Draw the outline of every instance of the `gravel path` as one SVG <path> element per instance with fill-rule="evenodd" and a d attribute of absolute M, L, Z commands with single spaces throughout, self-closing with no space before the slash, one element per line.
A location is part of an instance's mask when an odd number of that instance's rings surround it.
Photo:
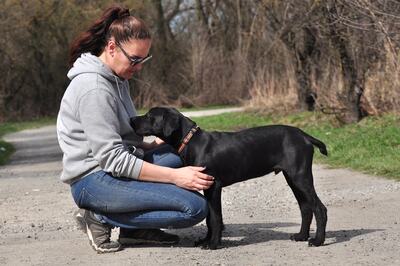
<path fill-rule="evenodd" d="M 309 248 L 306 243 L 297 243 L 289 240 L 290 234 L 297 232 L 300 226 L 300 215 L 297 204 L 282 175 L 270 175 L 224 188 L 223 199 L 223 210 L 226 229 L 223 234 L 223 248 L 214 251 L 204 250 L 193 247 L 193 241 L 206 233 L 204 222 L 192 228 L 172 231 L 180 235 L 182 242 L 175 247 L 141 246 L 126 249 L 118 253 L 98 255 L 91 249 L 85 236 L 76 227 L 72 217 L 75 207 L 68 186 L 60 182 L 58 178 L 61 168 L 61 153 L 58 147 L 54 125 L 37 129 L 24 131 L 6 136 L 6 140 L 12 142 L 17 150 L 9 164 L 0 168 L 0 265 L 336 265 L 400 265 L 400 182 L 367 175 L 344 169 L 331 169 L 318 165 L 314 165 L 315 186 L 320 197 L 328 209 L 328 220 L 326 245 L 318 248 Z M 117 237 L 117 232 L 113 231 L 113 238 Z M 315 229 L 314 222 L 311 229 Z"/>

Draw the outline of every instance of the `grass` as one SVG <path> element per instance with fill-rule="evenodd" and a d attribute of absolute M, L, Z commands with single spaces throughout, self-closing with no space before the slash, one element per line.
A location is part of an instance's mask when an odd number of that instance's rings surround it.
<path fill-rule="evenodd" d="M 248 113 L 231 113 L 208 117 L 196 118 L 195 120 L 199 126 L 207 130 L 214 130 L 231 131 L 251 127 L 272 124 L 285 124 L 299 127 L 306 132 L 323 141 L 328 147 L 329 156 L 325 157 L 316 152 L 316 162 L 326 164 L 336 167 L 346 167 L 372 174 L 383 176 L 400 180 L 400 117 L 395 115 L 389 114 L 379 117 L 369 117 L 356 124 L 341 126 L 332 117 L 317 113 L 308 112 L 286 116 L 273 116 L 246 112 Z"/>
<path fill-rule="evenodd" d="M 0 140 L 0 165 L 2 165 L 6 163 L 8 159 L 15 150 L 13 146 L 10 144 L 2 140 Z"/>
<path fill-rule="evenodd" d="M 0 126 L 0 165 L 2 165 L 6 163 L 8 159 L 15 150 L 12 145 L 2 140 L 3 135 L 26 129 L 35 128 L 41 127 L 46 125 L 55 124 L 55 118 L 51 118 L 49 117 L 47 118 L 35 119 L 35 120 L 24 122 L 13 122 L 1 123 Z"/>
<path fill-rule="evenodd" d="M 325 157 L 316 152 L 316 162 L 326 164 L 335 167 L 346 167 L 372 174 L 383 176 L 400 180 L 400 116 L 389 114 L 383 116 L 366 118 L 356 124 L 341 126 L 332 117 L 318 113 L 307 112 L 286 116 L 268 115 L 249 112 L 241 112 L 239 113 L 229 113 L 213 116 L 193 118 L 199 126 L 207 130 L 233 131 L 251 127 L 272 124 L 283 124 L 296 126 L 302 129 L 306 132 L 323 141 L 328 147 L 329 156 Z M 1 138 L 4 134 L 18 131 L 24 129 L 38 127 L 55 123 L 55 118 L 47 118 L 28 122 L 5 123 L 0 125 L 0 164 L 4 164 L 13 151 L 13 147 L 9 144 L 1 140 Z"/>

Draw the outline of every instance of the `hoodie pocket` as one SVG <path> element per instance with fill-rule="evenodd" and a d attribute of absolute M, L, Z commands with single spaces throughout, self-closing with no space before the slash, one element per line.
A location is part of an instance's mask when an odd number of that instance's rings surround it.
<path fill-rule="evenodd" d="M 84 187 L 80 193 L 77 203 L 77 205 L 81 208 L 86 209 L 98 212 L 106 213 L 107 211 L 107 205 L 102 201 L 92 194 L 88 192 Z"/>

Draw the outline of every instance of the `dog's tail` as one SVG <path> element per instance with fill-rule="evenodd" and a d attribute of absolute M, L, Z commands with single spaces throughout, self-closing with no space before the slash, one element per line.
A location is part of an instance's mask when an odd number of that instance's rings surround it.
<path fill-rule="evenodd" d="M 307 139 L 314 145 L 318 147 L 320 151 L 323 155 L 328 156 L 328 152 L 325 144 L 321 141 L 305 133 L 304 133 Z"/>

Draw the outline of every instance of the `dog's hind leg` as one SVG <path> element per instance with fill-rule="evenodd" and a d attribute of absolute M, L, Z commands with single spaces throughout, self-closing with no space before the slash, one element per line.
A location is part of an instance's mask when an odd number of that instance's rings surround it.
<path fill-rule="evenodd" d="M 292 174 L 288 173 L 284 174 L 289 185 L 292 189 L 299 204 L 302 216 L 302 223 L 300 232 L 292 237 L 295 240 L 299 241 L 303 240 L 304 241 L 308 238 L 309 230 L 313 213 L 315 216 L 317 229 L 315 238 L 311 238 L 309 241 L 309 246 L 319 246 L 323 244 L 325 240 L 325 235 L 327 220 L 327 210 L 318 197 L 313 184 L 313 177 L 311 169 L 311 163 L 296 173 Z"/>
<path fill-rule="evenodd" d="M 316 218 L 317 228 L 316 234 L 315 238 L 311 238 L 308 243 L 309 243 L 309 246 L 319 246 L 323 244 L 325 240 L 326 227 L 327 221 L 327 209 L 320 200 L 316 194 L 315 195 L 315 204 L 314 211 L 313 209 Z"/>
<path fill-rule="evenodd" d="M 290 238 L 295 241 L 307 241 L 309 238 L 309 234 L 310 226 L 312 221 L 313 213 L 311 205 L 310 205 L 305 196 L 303 192 L 294 185 L 291 179 L 287 174 L 286 172 L 283 172 L 284 175 L 288 184 L 292 190 L 300 208 L 301 214 L 302 219 L 300 232 L 292 235 Z"/>

